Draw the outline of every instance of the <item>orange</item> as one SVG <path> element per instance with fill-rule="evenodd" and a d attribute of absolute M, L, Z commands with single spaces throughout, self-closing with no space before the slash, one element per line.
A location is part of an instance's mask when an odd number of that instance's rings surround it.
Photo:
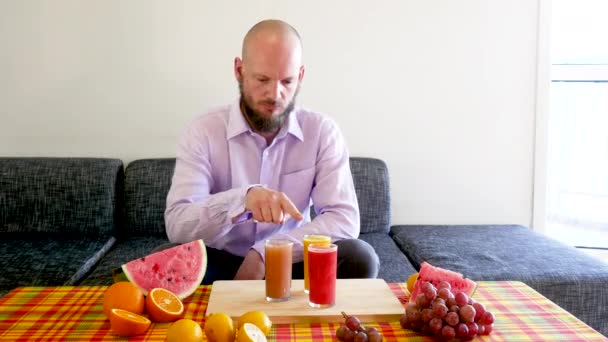
<path fill-rule="evenodd" d="M 151 321 L 145 317 L 120 309 L 113 308 L 115 309 L 111 309 L 109 317 L 112 331 L 117 335 L 122 336 L 132 336 L 144 334 L 151 325 Z"/>
<path fill-rule="evenodd" d="M 408 278 L 406 283 L 408 291 L 411 293 L 413 292 L 414 287 L 419 275 L 419 273 L 415 273 L 411 275 Z"/>
<path fill-rule="evenodd" d="M 189 319 L 180 319 L 171 325 L 167 331 L 166 342 L 199 342 L 203 341 L 203 332 L 199 324 Z"/>
<path fill-rule="evenodd" d="M 250 323 L 256 325 L 263 333 L 266 337 L 270 332 L 272 325 L 272 323 L 270 319 L 264 312 L 260 311 L 251 311 L 245 313 L 239 317 L 238 322 L 238 330 L 246 323 Z"/>
<path fill-rule="evenodd" d="M 184 317 L 184 306 L 181 300 L 173 293 L 163 288 L 153 288 L 148 294 L 145 300 L 146 311 L 151 319 L 156 322 L 172 322 Z"/>
<path fill-rule="evenodd" d="M 231 317 L 224 313 L 214 313 L 207 317 L 204 326 L 204 331 L 208 341 L 211 342 L 233 342 L 235 337 L 235 327 L 233 321 Z"/>
<path fill-rule="evenodd" d="M 144 310 L 144 294 L 137 286 L 129 282 L 117 282 L 109 287 L 104 294 L 103 309 L 105 314 L 109 317 L 111 309 L 118 308 L 137 314 L 142 314 Z"/>
<path fill-rule="evenodd" d="M 410 275 L 408 279 L 407 280 L 407 288 L 411 295 L 412 292 L 413 294 L 414 287 L 419 275 L 419 273 L 415 273 L 411 275 Z"/>

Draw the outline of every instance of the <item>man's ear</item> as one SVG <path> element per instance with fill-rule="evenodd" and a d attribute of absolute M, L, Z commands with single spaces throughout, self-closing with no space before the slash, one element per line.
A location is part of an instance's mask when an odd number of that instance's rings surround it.
<path fill-rule="evenodd" d="M 302 81 L 304 77 L 305 72 L 305 68 L 303 64 L 300 68 L 298 77 L 298 81 L 301 82 L 302 82 Z"/>
<path fill-rule="evenodd" d="M 242 79 L 242 71 L 243 63 L 240 57 L 235 57 L 234 62 L 234 71 L 235 77 L 239 83 Z"/>

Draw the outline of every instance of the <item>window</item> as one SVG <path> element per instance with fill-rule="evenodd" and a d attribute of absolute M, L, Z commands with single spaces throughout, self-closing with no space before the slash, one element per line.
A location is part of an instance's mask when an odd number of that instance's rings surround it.
<path fill-rule="evenodd" d="M 551 41 L 550 45 L 551 83 L 549 94 L 550 101 L 547 125 L 547 184 L 545 233 L 574 246 L 608 248 L 608 43 L 608 21 L 604 18 L 608 10 L 608 1 L 602 0 L 554 0 L 551 4 Z"/>

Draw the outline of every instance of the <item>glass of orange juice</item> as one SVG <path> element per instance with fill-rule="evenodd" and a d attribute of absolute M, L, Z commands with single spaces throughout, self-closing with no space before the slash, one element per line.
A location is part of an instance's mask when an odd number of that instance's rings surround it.
<path fill-rule="evenodd" d="M 265 278 L 266 300 L 270 302 L 274 302 L 285 301 L 289 299 L 291 294 L 290 290 L 291 286 L 292 270 L 292 258 L 293 242 L 287 240 L 271 239 L 265 241 Z"/>
<path fill-rule="evenodd" d="M 305 235 L 303 241 L 303 249 L 304 271 L 304 289 L 305 293 L 309 293 L 309 288 L 310 282 L 309 278 L 308 247 L 311 244 L 323 245 L 327 246 L 331 244 L 331 237 L 323 235 Z"/>

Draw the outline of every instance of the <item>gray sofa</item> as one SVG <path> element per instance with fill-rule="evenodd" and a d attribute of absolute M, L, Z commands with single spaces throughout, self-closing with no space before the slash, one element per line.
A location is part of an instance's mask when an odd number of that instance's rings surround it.
<path fill-rule="evenodd" d="M 174 159 L 150 159 L 133 161 L 124 168 L 120 160 L 76 158 L 0 158 L 0 249 L 2 273 L 0 277 L 0 297 L 16 286 L 105 285 L 112 283 L 111 270 L 127 261 L 146 255 L 154 248 L 168 241 L 165 232 L 163 214 L 174 165 Z M 458 271 L 475 280 L 518 280 L 523 281 L 603 334 L 608 336 L 608 266 L 576 250 L 523 227 L 510 225 L 458 226 L 390 226 L 390 192 L 388 171 L 385 163 L 378 159 L 353 157 L 350 161 L 361 213 L 361 238 L 374 246 L 381 260 L 380 277 L 389 282 L 402 282 L 418 268 L 424 259 L 434 265 Z"/>

